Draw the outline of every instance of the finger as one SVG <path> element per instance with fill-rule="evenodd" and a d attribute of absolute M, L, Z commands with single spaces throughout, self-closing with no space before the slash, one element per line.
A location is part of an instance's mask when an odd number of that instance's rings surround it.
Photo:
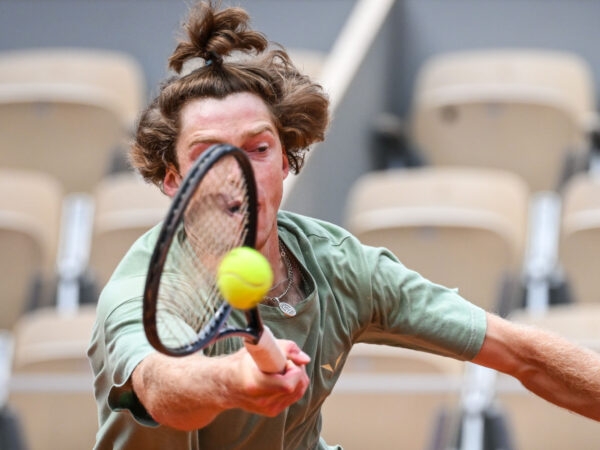
<path fill-rule="evenodd" d="M 309 363 L 311 359 L 309 355 L 302 351 L 301 349 L 295 342 L 287 340 L 278 340 L 278 344 L 289 360 L 293 361 L 296 365 L 305 365 Z"/>

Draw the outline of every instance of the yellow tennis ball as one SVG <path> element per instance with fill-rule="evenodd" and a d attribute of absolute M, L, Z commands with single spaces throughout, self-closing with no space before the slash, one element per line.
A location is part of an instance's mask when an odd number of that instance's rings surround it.
<path fill-rule="evenodd" d="M 273 272 L 267 259 L 258 251 L 249 247 L 238 247 L 226 254 L 219 266 L 217 274 L 217 284 L 221 293 L 231 306 L 238 309 L 249 309 L 255 306 L 261 301 L 272 285 L 273 279 Z"/>

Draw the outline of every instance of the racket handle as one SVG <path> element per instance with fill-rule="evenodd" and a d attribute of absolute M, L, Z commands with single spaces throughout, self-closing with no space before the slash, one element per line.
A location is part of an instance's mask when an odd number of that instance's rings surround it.
<path fill-rule="evenodd" d="M 274 336 L 268 327 L 265 326 L 260 339 L 254 344 L 245 340 L 245 346 L 255 361 L 259 369 L 265 373 L 283 373 L 286 365 L 286 356 L 278 345 Z"/>

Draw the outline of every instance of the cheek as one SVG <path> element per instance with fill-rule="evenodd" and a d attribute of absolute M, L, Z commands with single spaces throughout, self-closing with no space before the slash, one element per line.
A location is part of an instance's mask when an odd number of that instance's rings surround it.
<path fill-rule="evenodd" d="M 260 176 L 257 174 L 256 178 L 258 198 L 259 201 L 264 207 L 270 205 L 277 209 L 282 198 L 283 192 L 283 178 L 280 173 L 276 176 L 273 174 Z"/>

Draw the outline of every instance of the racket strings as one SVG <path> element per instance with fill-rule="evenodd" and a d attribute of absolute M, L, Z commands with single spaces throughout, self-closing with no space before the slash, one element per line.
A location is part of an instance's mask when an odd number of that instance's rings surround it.
<path fill-rule="evenodd" d="M 180 348 L 195 344 L 199 340 L 210 338 L 221 317 L 217 316 L 224 303 L 216 284 L 216 275 L 219 263 L 230 250 L 243 244 L 247 232 L 249 207 L 246 180 L 239 165 L 234 157 L 230 156 L 219 160 L 204 176 L 187 205 L 167 257 L 159 288 L 156 317 L 157 328 L 161 341 L 174 348 Z"/>

